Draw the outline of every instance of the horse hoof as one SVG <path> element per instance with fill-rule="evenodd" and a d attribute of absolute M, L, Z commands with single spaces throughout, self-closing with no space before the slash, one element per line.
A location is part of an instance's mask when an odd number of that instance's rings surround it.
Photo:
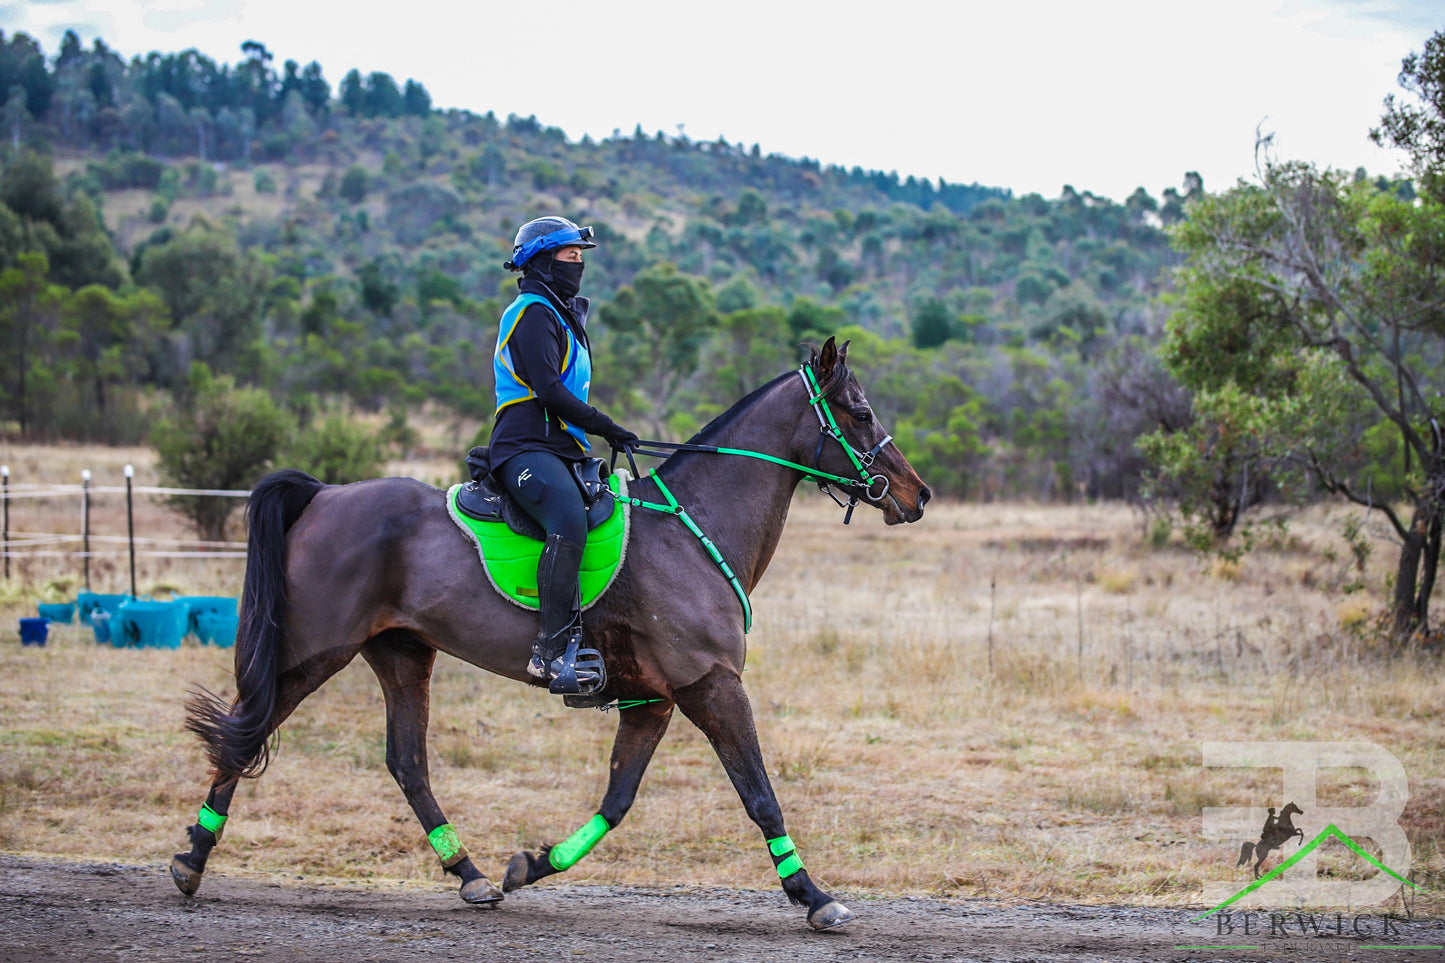
<path fill-rule="evenodd" d="M 519 852 L 512 857 L 507 866 L 501 890 L 505 893 L 513 892 L 529 883 L 530 860 L 527 853 Z"/>
<path fill-rule="evenodd" d="M 202 878 L 202 874 L 191 868 L 177 855 L 171 860 L 170 871 L 173 879 L 182 893 L 187 896 L 192 896 L 198 891 Z"/>
<path fill-rule="evenodd" d="M 503 892 L 493 884 L 485 877 L 479 877 L 463 884 L 460 889 L 461 898 L 467 903 L 475 905 L 486 905 L 498 903 L 504 899 Z"/>
<path fill-rule="evenodd" d="M 856 915 L 840 902 L 833 901 L 811 912 L 808 917 L 808 923 L 815 930 L 822 930 L 832 928 L 854 920 Z"/>

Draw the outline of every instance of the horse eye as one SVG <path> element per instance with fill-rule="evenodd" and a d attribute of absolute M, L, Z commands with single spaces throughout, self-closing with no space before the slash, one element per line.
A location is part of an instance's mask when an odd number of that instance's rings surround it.
<path fill-rule="evenodd" d="M 873 421 L 873 415 L 870 409 L 857 409 L 852 412 L 854 420 L 861 424 L 871 424 Z"/>

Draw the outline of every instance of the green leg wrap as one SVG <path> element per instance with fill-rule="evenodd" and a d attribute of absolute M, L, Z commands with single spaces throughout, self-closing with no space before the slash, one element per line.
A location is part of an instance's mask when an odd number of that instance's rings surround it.
<path fill-rule="evenodd" d="M 200 826 L 213 834 L 218 842 L 224 826 L 227 820 L 227 816 L 217 813 L 208 804 L 203 803 L 198 813 L 197 822 Z"/>
<path fill-rule="evenodd" d="M 468 857 L 467 850 L 460 842 L 453 826 L 449 823 L 445 823 L 428 833 L 428 841 L 440 859 L 444 868 L 450 868 Z"/>
<path fill-rule="evenodd" d="M 789 835 L 784 835 L 767 840 L 770 852 L 774 858 L 783 857 L 775 866 L 780 879 L 785 879 L 803 868 L 803 864 Z"/>
<path fill-rule="evenodd" d="M 559 872 L 567 870 L 589 853 L 611 828 L 606 819 L 597 813 L 581 828 L 565 841 L 551 848 L 548 857 L 550 865 Z"/>

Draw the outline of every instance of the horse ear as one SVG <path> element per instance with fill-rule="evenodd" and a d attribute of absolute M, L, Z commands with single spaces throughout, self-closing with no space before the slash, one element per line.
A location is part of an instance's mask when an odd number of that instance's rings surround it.
<path fill-rule="evenodd" d="M 830 374 L 839 360 L 835 337 L 830 336 L 824 344 L 813 364 L 818 375 L 825 378 Z"/>
<path fill-rule="evenodd" d="M 839 349 L 838 354 L 838 363 L 842 364 L 846 363 L 849 345 L 851 344 L 851 339 L 845 341 Z"/>

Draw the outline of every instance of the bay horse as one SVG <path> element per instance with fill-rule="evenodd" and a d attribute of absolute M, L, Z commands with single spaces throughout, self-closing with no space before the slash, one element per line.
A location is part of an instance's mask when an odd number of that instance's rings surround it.
<path fill-rule="evenodd" d="M 676 707 L 707 736 L 763 840 L 786 894 L 817 930 L 851 921 L 855 914 L 813 883 L 789 836 L 763 761 L 750 703 L 741 681 L 745 658 L 745 607 L 733 585 L 750 592 L 762 578 L 782 533 L 794 491 L 803 478 L 843 480 L 852 496 L 880 509 L 888 525 L 919 520 L 931 492 L 875 418 L 864 392 L 846 362 L 848 344 L 829 339 L 801 368 L 773 379 L 735 404 L 646 477 L 632 481 L 630 494 L 656 508 L 661 493 L 682 512 L 633 510 L 630 547 L 614 585 L 584 614 L 586 635 L 606 656 L 609 697 L 620 701 L 607 789 L 596 814 L 563 843 L 511 857 L 500 889 L 475 866 L 430 790 L 427 760 L 429 682 L 437 651 L 521 683 L 533 683 L 526 670 L 538 617 L 500 597 L 480 569 L 475 547 L 450 519 L 443 491 L 407 477 L 328 486 L 299 471 L 279 471 L 260 481 L 250 498 L 247 559 L 235 656 L 237 695 L 229 702 L 201 689 L 190 696 L 186 725 L 206 746 L 213 781 L 196 823 L 188 828 L 191 850 L 174 856 L 170 871 L 183 894 L 194 895 L 224 826 L 240 778 L 260 776 L 269 762 L 268 739 L 303 700 L 360 653 L 380 681 L 386 704 L 386 762 L 447 873 L 459 878 L 461 899 L 481 905 L 572 866 L 624 818 Z M 689 530 L 705 530 L 713 548 Z M 713 553 L 731 563 L 731 579 Z"/>

